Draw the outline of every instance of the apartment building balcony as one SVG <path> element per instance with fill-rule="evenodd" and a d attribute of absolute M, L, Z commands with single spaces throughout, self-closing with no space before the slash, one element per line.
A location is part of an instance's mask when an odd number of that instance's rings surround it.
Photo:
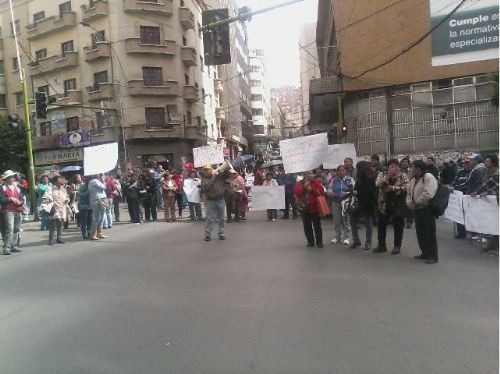
<path fill-rule="evenodd" d="M 114 96 L 113 83 L 99 83 L 92 86 L 87 87 L 88 101 L 102 101 L 112 99 Z"/>
<path fill-rule="evenodd" d="M 188 8 L 182 7 L 180 8 L 179 9 L 179 17 L 181 25 L 186 29 L 194 29 L 195 25 L 195 19 L 194 15 Z"/>
<path fill-rule="evenodd" d="M 124 6 L 125 12 L 130 13 L 137 13 L 154 14 L 166 16 L 171 16 L 173 13 L 173 0 L 159 0 L 155 1 L 141 0 L 124 0 Z"/>
<path fill-rule="evenodd" d="M 186 101 L 190 102 L 194 102 L 199 100 L 199 88 L 192 85 L 185 85 L 184 87 L 183 96 Z"/>
<path fill-rule="evenodd" d="M 181 49 L 181 57 L 184 64 L 185 65 L 189 67 L 190 66 L 196 66 L 198 62 L 197 56 L 197 52 L 195 48 L 183 46 Z"/>
<path fill-rule="evenodd" d="M 153 139 L 176 138 L 184 138 L 184 132 L 182 126 L 177 125 L 169 123 L 165 123 L 165 125 L 161 127 L 149 127 L 145 124 L 133 124 L 129 126 L 124 128 L 125 136 L 126 139 Z"/>
<path fill-rule="evenodd" d="M 78 52 L 66 52 L 64 56 L 58 55 L 53 56 L 35 61 L 29 64 L 30 68 L 30 74 L 33 76 L 64 69 L 78 66 Z"/>
<path fill-rule="evenodd" d="M 132 96 L 179 96 L 178 87 L 178 81 L 169 81 L 165 82 L 161 85 L 145 85 L 144 80 L 140 79 L 138 80 L 131 80 L 128 82 L 129 88 L 129 95 Z"/>
<path fill-rule="evenodd" d="M 103 0 L 95 0 L 92 7 L 85 5 L 81 5 L 82 13 L 82 21 L 86 22 L 103 17 L 108 16 L 109 14 L 109 6 L 107 1 Z"/>
<path fill-rule="evenodd" d="M 27 26 L 28 35 L 27 38 L 29 40 L 34 40 L 53 33 L 76 26 L 77 24 L 77 17 L 76 12 L 66 12 L 59 16 L 54 16 L 43 19 Z"/>
<path fill-rule="evenodd" d="M 222 80 L 218 79 L 214 79 L 214 88 L 215 92 L 219 93 L 223 92 L 223 87 Z"/>
<path fill-rule="evenodd" d="M 68 90 L 67 92 L 62 94 L 58 94 L 56 97 L 56 104 L 61 105 L 78 105 L 82 103 L 82 95 L 81 90 Z"/>
<path fill-rule="evenodd" d="M 224 108 L 219 108 L 221 107 L 217 108 L 216 109 L 216 119 L 219 120 L 225 120 L 226 116 L 225 117 L 225 112 Z"/>
<path fill-rule="evenodd" d="M 111 46 L 109 42 L 97 42 L 93 45 L 84 47 L 84 51 L 85 55 L 84 57 L 86 62 L 93 62 L 100 59 L 107 58 L 111 57 Z"/>
<path fill-rule="evenodd" d="M 175 41 L 171 40 L 166 40 L 161 43 L 163 44 L 142 44 L 140 38 L 127 38 L 126 41 L 126 49 L 127 53 L 132 54 L 151 54 L 172 55 L 176 55 L 176 45 Z"/>
<path fill-rule="evenodd" d="M 252 111 L 250 105 L 245 101 L 241 98 L 240 107 L 241 111 L 245 113 L 247 115 L 251 117 L 252 115 Z"/>
<path fill-rule="evenodd" d="M 185 132 L 184 136 L 186 139 L 201 140 L 205 140 L 206 136 L 205 132 L 202 128 L 195 126 L 186 126 L 185 128 Z"/>

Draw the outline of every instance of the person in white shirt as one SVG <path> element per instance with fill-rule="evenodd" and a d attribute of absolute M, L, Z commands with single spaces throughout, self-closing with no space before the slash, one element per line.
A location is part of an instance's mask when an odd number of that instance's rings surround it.
<path fill-rule="evenodd" d="M 274 178 L 274 173 L 270 171 L 268 171 L 265 176 L 265 180 L 263 182 L 263 186 L 268 187 L 277 187 L 278 185 L 277 181 Z M 276 209 L 267 209 L 267 217 L 269 221 L 277 221 L 278 217 L 278 210 Z"/>

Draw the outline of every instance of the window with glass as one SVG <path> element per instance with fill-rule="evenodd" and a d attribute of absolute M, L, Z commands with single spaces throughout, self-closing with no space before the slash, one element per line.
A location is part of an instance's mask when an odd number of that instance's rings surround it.
<path fill-rule="evenodd" d="M 261 108 L 257 109 L 252 109 L 252 115 L 257 116 L 263 116 L 263 109 L 259 109 Z"/>
<path fill-rule="evenodd" d="M 71 1 L 69 1 L 59 4 L 59 12 L 62 17 L 63 13 L 70 12 L 71 12 L 72 8 L 71 7 Z"/>
<path fill-rule="evenodd" d="M 200 127 L 202 126 L 202 120 L 201 116 L 197 116 L 197 126 Z"/>
<path fill-rule="evenodd" d="M 66 119 L 67 132 L 78 131 L 79 129 L 79 117 L 70 117 Z"/>
<path fill-rule="evenodd" d="M 7 107 L 6 102 L 6 95 L 4 94 L 0 94 L 0 108 L 5 108 Z"/>
<path fill-rule="evenodd" d="M 260 94 L 252 94 L 251 96 L 251 100 L 254 101 L 263 101 L 263 96 Z"/>
<path fill-rule="evenodd" d="M 63 57 L 65 57 L 68 52 L 73 52 L 74 50 L 74 45 L 73 40 L 69 40 L 71 41 L 67 41 L 61 44 L 62 54 Z"/>
<path fill-rule="evenodd" d="M 43 59 L 47 57 L 47 51 L 45 47 L 44 49 L 42 49 L 35 51 L 35 57 L 36 61 L 42 60 Z"/>
<path fill-rule="evenodd" d="M 14 57 L 12 60 L 12 69 L 15 71 L 19 69 L 19 66 L 17 57 Z"/>
<path fill-rule="evenodd" d="M 0 60 L 0 75 L 3 75 L 5 73 L 4 70 L 4 61 L 2 60 Z"/>
<path fill-rule="evenodd" d="M 102 83 L 108 83 L 108 72 L 106 71 L 102 71 L 100 72 L 94 73 L 94 86 L 96 90 L 100 89 L 99 86 Z"/>
<path fill-rule="evenodd" d="M 160 67 L 142 67 L 143 75 L 144 86 L 161 86 L 163 85 L 163 81 L 162 68 Z"/>
<path fill-rule="evenodd" d="M 187 111 L 187 125 L 191 126 L 192 124 L 192 113 L 189 111 Z"/>
<path fill-rule="evenodd" d="M 68 97 L 68 91 L 72 90 L 76 90 L 76 79 L 74 78 L 72 79 L 66 80 L 63 82 L 64 86 L 64 96 L 67 97 Z"/>
<path fill-rule="evenodd" d="M 41 12 L 38 12 L 33 15 L 33 19 L 34 23 L 35 23 L 41 20 L 45 19 L 45 12 L 43 11 L 39 11 Z"/>
<path fill-rule="evenodd" d="M 23 105 L 23 97 L 22 92 L 17 92 L 13 95 L 15 95 L 15 100 L 16 106 L 20 106 Z"/>
<path fill-rule="evenodd" d="M 105 32 L 106 31 L 102 30 L 91 34 L 91 39 L 92 45 L 95 49 L 96 43 L 100 42 L 104 42 L 106 40 L 105 37 Z"/>
<path fill-rule="evenodd" d="M 15 32 L 16 34 L 20 33 L 21 28 L 20 23 L 20 21 L 19 20 L 15 20 Z M 12 34 L 14 34 L 14 30 L 12 22 L 10 22 L 11 35 Z"/>
<path fill-rule="evenodd" d="M 40 125 L 40 132 L 41 136 L 50 136 L 51 134 L 51 122 L 49 121 L 47 122 L 42 122 Z"/>
<path fill-rule="evenodd" d="M 49 97 L 49 86 L 47 85 L 43 85 L 45 86 L 40 86 L 37 88 L 37 92 L 40 92 L 45 93 L 46 97 Z"/>
<path fill-rule="evenodd" d="M 140 43 L 143 44 L 154 44 L 158 45 L 161 44 L 160 32 L 160 28 L 158 27 L 146 26 L 140 26 Z"/>
<path fill-rule="evenodd" d="M 162 127 L 165 125 L 165 108 L 161 107 L 151 107 L 149 108 L 145 108 L 146 126 L 147 127 L 149 128 Z"/>

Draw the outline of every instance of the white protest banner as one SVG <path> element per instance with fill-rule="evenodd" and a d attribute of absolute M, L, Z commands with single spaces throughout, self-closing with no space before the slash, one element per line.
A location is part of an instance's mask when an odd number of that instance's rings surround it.
<path fill-rule="evenodd" d="M 311 170 L 321 165 L 327 156 L 328 148 L 328 141 L 326 132 L 320 134 L 307 136 L 284 140 L 280 140 L 280 150 L 283 161 L 284 168 L 286 173 L 293 173 Z"/>
<path fill-rule="evenodd" d="M 219 164 L 224 162 L 224 152 L 222 143 L 215 145 L 195 148 L 193 148 L 194 167 L 198 168 L 210 164 L 210 165 L 215 164 Z"/>
<path fill-rule="evenodd" d="M 84 171 L 85 175 L 93 175 L 108 172 L 116 167 L 118 159 L 118 143 L 114 142 L 116 143 L 111 143 L 88 147 L 84 147 Z"/>
<path fill-rule="evenodd" d="M 356 150 L 354 144 L 336 144 L 334 145 L 328 145 L 328 152 L 323 164 L 323 169 L 336 169 L 339 165 L 343 165 L 345 159 L 350 157 L 353 161 L 355 167 L 357 160 Z"/>
<path fill-rule="evenodd" d="M 463 226 L 464 222 L 463 197 L 463 193 L 460 191 L 453 191 L 449 196 L 449 200 L 447 209 L 444 213 L 444 217 L 454 222 L 461 223 Z"/>
<path fill-rule="evenodd" d="M 467 231 L 493 235 L 499 235 L 499 217 L 498 204 L 495 196 L 487 196 L 483 198 L 473 197 L 466 195 L 463 198 L 463 206 L 465 214 L 465 227 Z"/>
<path fill-rule="evenodd" d="M 188 202 L 195 203 L 200 203 L 200 193 L 198 187 L 198 186 L 200 182 L 197 180 L 189 179 L 185 179 L 183 183 L 183 191 L 185 192 Z"/>
<path fill-rule="evenodd" d="M 252 211 L 261 211 L 269 209 L 285 209 L 285 191 L 284 186 L 254 186 L 251 188 L 252 204 Z"/>

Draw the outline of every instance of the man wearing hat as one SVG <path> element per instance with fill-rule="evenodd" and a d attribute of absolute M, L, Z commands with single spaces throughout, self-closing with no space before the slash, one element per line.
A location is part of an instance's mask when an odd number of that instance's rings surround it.
<path fill-rule="evenodd" d="M 466 189 L 464 193 L 469 195 L 479 189 L 487 179 L 487 170 L 483 162 L 483 158 L 480 154 L 476 154 L 470 157 L 470 165 L 472 170 L 466 184 Z"/>
<path fill-rule="evenodd" d="M 4 236 L 3 255 L 9 255 L 13 252 L 21 252 L 17 247 L 23 209 L 22 197 L 22 193 L 15 179 L 17 174 L 11 170 L 7 170 L 0 178 L 5 181 L 4 185 L 0 187 L 0 197 L 1 213 L 3 217 L 4 227 Z"/>
<path fill-rule="evenodd" d="M 224 182 L 226 177 L 225 172 L 221 173 L 214 171 L 211 165 L 206 165 L 202 171 L 202 179 L 201 183 L 202 191 L 206 200 L 207 218 L 205 226 L 204 241 L 211 241 L 211 234 L 213 230 L 214 223 L 217 223 L 218 227 L 218 236 L 220 240 L 225 240 L 225 221 L 224 217 L 226 206 L 224 197 L 225 191 L 225 187 Z"/>

